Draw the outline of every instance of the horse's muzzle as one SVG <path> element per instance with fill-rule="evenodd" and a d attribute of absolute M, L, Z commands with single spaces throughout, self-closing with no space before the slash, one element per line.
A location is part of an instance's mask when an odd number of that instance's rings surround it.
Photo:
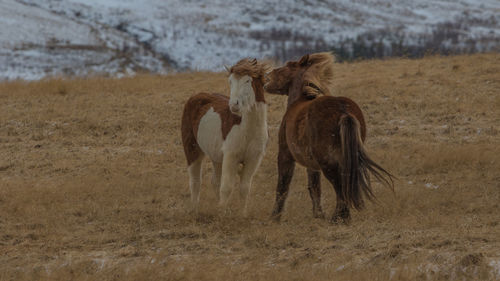
<path fill-rule="evenodd" d="M 230 110 L 233 114 L 240 115 L 240 108 L 238 104 L 233 104 L 229 106 Z"/>

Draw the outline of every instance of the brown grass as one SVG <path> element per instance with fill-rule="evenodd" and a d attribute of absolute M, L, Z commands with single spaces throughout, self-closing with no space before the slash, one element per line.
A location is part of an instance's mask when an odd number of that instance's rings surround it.
<path fill-rule="evenodd" d="M 180 118 L 183 104 L 191 94 L 201 91 L 229 92 L 224 73 L 195 73 L 115 79 L 101 78 L 31 82 L 12 82 L 0 84 L 0 280 L 133 280 L 156 279 L 179 280 L 337 280 L 500 279 L 500 92 L 500 56 L 496 54 L 416 59 L 399 59 L 336 65 L 333 93 L 353 98 L 365 111 L 368 129 L 367 149 L 374 158 L 398 177 L 395 194 L 375 184 L 379 202 L 360 212 L 354 212 L 351 225 L 332 225 L 325 221 L 313 219 L 304 168 L 297 167 L 282 223 L 276 225 L 268 219 L 273 205 L 276 180 L 277 131 L 285 103 L 284 97 L 267 96 L 269 103 L 270 140 L 267 153 L 256 177 L 251 195 L 250 218 L 243 218 L 238 209 L 238 196 L 232 197 L 231 214 L 220 215 L 215 207 L 215 198 L 209 185 L 211 166 L 205 165 L 200 216 L 190 215 L 188 181 L 180 137 Z M 323 206 L 330 215 L 333 211 L 335 199 L 331 186 L 323 179 Z"/>

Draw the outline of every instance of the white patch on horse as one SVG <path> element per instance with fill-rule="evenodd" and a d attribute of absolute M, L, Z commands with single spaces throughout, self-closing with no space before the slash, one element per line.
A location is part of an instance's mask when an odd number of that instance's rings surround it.
<path fill-rule="evenodd" d="M 215 112 L 213 108 L 210 108 L 201 119 L 198 127 L 197 138 L 198 143 L 203 152 L 210 157 L 211 160 L 215 162 L 221 162 L 223 157 L 222 150 L 221 150 L 223 142 L 224 142 L 222 134 L 222 122 L 219 114 Z"/>

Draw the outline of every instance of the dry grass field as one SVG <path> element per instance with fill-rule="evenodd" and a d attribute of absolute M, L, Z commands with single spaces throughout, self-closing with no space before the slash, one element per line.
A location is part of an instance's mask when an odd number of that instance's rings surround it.
<path fill-rule="evenodd" d="M 376 182 L 375 187 L 378 202 L 368 204 L 364 211 L 353 211 L 350 225 L 332 225 L 328 221 L 313 219 L 305 169 L 297 165 L 282 223 L 269 221 L 277 178 L 277 131 L 286 103 L 284 97 L 268 95 L 270 140 L 265 158 L 255 177 L 247 219 L 240 214 L 238 192 L 232 195 L 229 213 L 220 214 L 210 185 L 211 168 L 207 160 L 204 169 L 200 215 L 189 213 L 188 175 L 180 137 L 180 121 L 183 105 L 190 95 L 200 91 L 229 93 L 225 73 L 186 73 L 163 76 L 139 76 L 132 78 L 55 79 L 35 82 L 8 82 L 0 84 L 0 280 L 397 280 L 500 279 L 500 54 L 484 54 L 470 56 L 430 57 L 419 60 L 396 59 L 336 65 L 334 94 L 352 98 L 363 108 L 368 128 L 367 149 L 374 159 L 397 176 L 394 193 Z M 332 187 L 323 179 L 323 208 L 330 215 L 334 211 L 335 197 Z"/>

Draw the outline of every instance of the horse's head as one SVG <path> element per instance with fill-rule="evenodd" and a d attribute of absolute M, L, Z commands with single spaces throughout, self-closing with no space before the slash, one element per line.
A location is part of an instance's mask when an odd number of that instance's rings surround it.
<path fill-rule="evenodd" d="M 304 94 L 308 96 L 315 96 L 321 94 L 328 94 L 330 93 L 329 89 L 331 85 L 333 72 L 333 63 L 334 59 L 331 53 L 315 53 L 317 54 L 305 55 L 298 61 L 289 61 L 283 67 L 276 68 L 267 75 L 268 82 L 265 85 L 265 89 L 268 93 L 273 94 L 289 95 L 291 89 L 296 91 L 300 94 Z"/>
<path fill-rule="evenodd" d="M 306 66 L 303 60 L 306 55 L 299 61 L 291 61 L 287 62 L 284 66 L 277 68 L 273 69 L 266 77 L 267 82 L 264 87 L 267 93 L 274 94 L 287 95 L 293 80 L 297 75 L 301 69 Z"/>
<path fill-rule="evenodd" d="M 243 59 L 230 68 L 226 68 L 229 74 L 230 94 L 229 106 L 232 113 L 239 115 L 243 113 L 247 112 L 253 108 L 257 102 L 265 102 L 264 97 L 263 82 L 265 74 L 269 67 L 266 63 L 259 62 L 255 59 L 252 60 L 248 59 Z"/>

